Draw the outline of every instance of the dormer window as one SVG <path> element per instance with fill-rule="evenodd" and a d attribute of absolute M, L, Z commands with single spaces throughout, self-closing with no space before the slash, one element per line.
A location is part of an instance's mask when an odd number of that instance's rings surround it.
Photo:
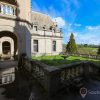
<path fill-rule="evenodd" d="M 49 29 L 52 30 L 53 28 L 51 25 Z"/>
<path fill-rule="evenodd" d="M 54 33 L 56 32 L 56 29 L 53 29 Z"/>
<path fill-rule="evenodd" d="M 34 30 L 37 31 L 37 29 L 38 31 L 37 26 L 34 26 Z"/>

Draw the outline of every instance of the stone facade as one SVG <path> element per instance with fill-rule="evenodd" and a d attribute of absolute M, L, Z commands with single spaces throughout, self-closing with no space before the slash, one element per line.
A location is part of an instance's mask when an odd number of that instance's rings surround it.
<path fill-rule="evenodd" d="M 48 17 L 48 15 L 37 12 L 32 12 L 32 16 L 31 16 L 32 18 L 33 28 L 31 32 L 32 37 L 31 38 L 31 49 L 32 55 L 57 55 L 61 53 L 62 51 L 62 34 L 60 29 L 58 29 L 57 24 L 57 23 L 52 21 L 50 17 L 49 15 Z M 34 44 L 34 40 L 37 40 L 38 42 L 38 50 L 36 51 L 34 50 L 35 46 Z M 56 45 L 54 45 L 53 44 L 53 41 L 55 41 L 55 44 Z M 55 47 L 55 50 L 53 50 L 54 46 L 56 46 Z"/>
<path fill-rule="evenodd" d="M 15 68 L 19 67 L 17 66 L 19 65 L 13 64 L 14 62 L 13 60 L 17 58 L 18 62 L 20 58 L 20 55 L 25 54 L 26 54 L 28 58 L 31 58 L 31 56 L 46 55 L 57 55 L 62 52 L 62 35 L 60 31 L 57 27 L 57 26 L 56 22 L 53 22 L 49 16 L 41 13 L 31 11 L 30 0 L 0 0 L 0 60 L 2 60 L 0 63 L 0 85 L 12 83 L 15 79 Z M 7 61 L 4 61 L 5 60 Z"/>
<path fill-rule="evenodd" d="M 18 62 L 17 61 L 13 61 L 8 60 L 4 61 L 0 61 L 0 86 L 4 84 L 5 86 L 5 84 L 9 84 L 15 81 L 15 69 L 17 68 L 18 64 Z"/>
<path fill-rule="evenodd" d="M 2 76 L 2 78 L 0 84 L 0 85 L 3 84 L 7 84 L 12 83 L 15 79 L 15 68 L 14 67 L 12 68 L 8 68 L 0 70 L 0 76 Z"/>
<path fill-rule="evenodd" d="M 52 21 L 50 17 L 48 15 L 36 12 L 33 12 L 32 13 L 30 4 L 31 5 L 30 0 L 24 0 L 24 2 L 21 0 L 0 0 L 0 56 L 3 57 L 4 55 L 8 55 L 12 56 L 19 55 L 19 57 L 22 53 L 26 53 L 29 58 L 34 55 L 42 55 L 46 54 L 51 55 L 56 55 L 62 52 L 62 36 L 60 31 L 57 27 L 56 23 Z"/>

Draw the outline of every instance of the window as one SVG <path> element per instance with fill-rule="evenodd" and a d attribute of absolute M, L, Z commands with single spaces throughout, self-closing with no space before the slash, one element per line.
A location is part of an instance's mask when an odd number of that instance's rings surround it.
<path fill-rule="evenodd" d="M 37 26 L 34 26 L 35 31 L 37 31 Z"/>
<path fill-rule="evenodd" d="M 7 76 L 4 76 L 2 79 L 2 83 L 7 83 Z"/>
<path fill-rule="evenodd" d="M 12 75 L 9 75 L 8 78 L 7 82 L 8 80 L 8 82 L 12 82 Z"/>
<path fill-rule="evenodd" d="M 34 41 L 34 52 L 38 52 L 38 40 L 34 40 L 33 43 Z"/>
<path fill-rule="evenodd" d="M 56 51 L 56 41 L 53 41 L 52 46 L 54 47 L 52 49 L 54 50 L 52 51 Z"/>
<path fill-rule="evenodd" d="M 12 79 L 12 75 L 10 75 L 2 77 L 2 82 L 3 84 L 7 83 L 11 83 L 13 80 Z"/>

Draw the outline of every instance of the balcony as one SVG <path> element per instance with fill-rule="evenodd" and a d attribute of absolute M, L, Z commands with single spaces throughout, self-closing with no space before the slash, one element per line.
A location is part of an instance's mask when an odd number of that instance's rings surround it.
<path fill-rule="evenodd" d="M 0 16 L 11 17 L 12 15 L 12 17 L 16 16 L 17 13 L 16 12 L 17 8 L 16 5 L 8 4 L 10 3 L 1 2 L 3 0 L 0 0 L 0 12 Z"/>
<path fill-rule="evenodd" d="M 0 0 L 0 2 L 9 3 L 7 4 L 17 5 L 17 1 L 15 0 Z"/>

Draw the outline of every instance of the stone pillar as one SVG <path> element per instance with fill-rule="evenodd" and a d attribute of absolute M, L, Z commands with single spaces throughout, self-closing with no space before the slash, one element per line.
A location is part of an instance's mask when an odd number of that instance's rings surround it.
<path fill-rule="evenodd" d="M 55 71 L 50 71 L 51 69 L 48 69 L 48 73 L 45 75 L 45 82 L 44 82 L 45 84 L 44 84 L 44 87 L 45 89 L 48 93 L 49 96 L 53 96 L 53 95 L 56 95 L 57 92 L 61 88 L 61 76 L 60 75 L 61 75 L 61 72 L 54 69 Z M 50 71 L 50 72 L 49 72 Z"/>

